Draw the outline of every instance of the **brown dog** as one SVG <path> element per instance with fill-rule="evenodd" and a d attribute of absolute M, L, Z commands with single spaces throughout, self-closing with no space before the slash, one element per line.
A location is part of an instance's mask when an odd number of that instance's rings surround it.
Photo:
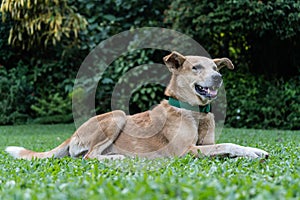
<path fill-rule="evenodd" d="M 262 157 L 267 157 L 268 153 L 257 148 L 245 147 L 229 143 L 219 144 L 215 144 L 215 136 L 214 131 L 215 127 L 214 116 L 210 111 L 210 102 L 216 98 L 218 90 L 222 84 L 222 77 L 218 70 L 225 66 L 230 69 L 234 68 L 232 63 L 228 58 L 214 59 L 197 56 L 184 56 L 176 52 L 172 52 L 171 54 L 163 58 L 164 62 L 172 73 L 171 80 L 164 94 L 170 97 L 169 101 L 164 100 L 152 110 L 130 116 L 126 116 L 123 111 L 114 111 L 93 117 L 83 124 L 73 135 L 73 136 L 57 147 L 50 151 L 46 152 L 35 152 L 19 147 L 7 147 L 6 151 L 16 158 L 21 158 L 28 159 L 35 158 L 62 157 L 66 156 L 103 159 L 104 158 L 122 158 L 125 156 L 137 156 L 150 158 L 161 157 L 183 156 L 188 153 L 192 153 L 195 156 L 214 156 L 247 157 L 253 158 Z"/>

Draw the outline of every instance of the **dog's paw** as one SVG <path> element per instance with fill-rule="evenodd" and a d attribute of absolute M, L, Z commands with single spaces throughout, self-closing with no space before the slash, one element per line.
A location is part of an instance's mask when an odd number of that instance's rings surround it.
<path fill-rule="evenodd" d="M 250 147 L 246 147 L 234 144 L 228 144 L 230 145 L 226 147 L 229 148 L 229 157 L 239 157 L 256 158 L 268 158 L 269 155 L 268 152 L 265 151 L 257 148 Z"/>
<path fill-rule="evenodd" d="M 257 148 L 247 147 L 246 148 L 246 154 L 250 156 L 246 156 L 244 157 L 257 158 L 268 158 L 269 156 L 268 152 L 265 151 Z"/>
<path fill-rule="evenodd" d="M 229 157 L 238 157 L 255 158 L 268 158 L 269 155 L 268 152 L 265 151 L 257 148 L 247 147 L 241 147 L 241 146 L 239 147 L 233 151 L 230 152 Z"/>

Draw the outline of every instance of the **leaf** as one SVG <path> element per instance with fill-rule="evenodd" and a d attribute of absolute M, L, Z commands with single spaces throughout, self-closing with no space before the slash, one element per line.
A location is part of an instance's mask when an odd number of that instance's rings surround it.
<path fill-rule="evenodd" d="M 150 97 L 153 99 L 155 99 L 156 94 L 154 93 L 156 92 L 152 92 L 151 94 L 150 92 Z"/>
<path fill-rule="evenodd" d="M 104 78 L 102 81 L 103 84 L 110 84 L 114 83 L 112 79 L 108 78 Z"/>
<path fill-rule="evenodd" d="M 110 14 L 107 14 L 103 16 L 103 18 L 109 21 L 115 21 L 116 19 L 116 17 L 115 16 Z"/>
<path fill-rule="evenodd" d="M 86 4 L 86 8 L 89 10 L 90 10 L 95 6 L 94 2 L 90 2 Z"/>

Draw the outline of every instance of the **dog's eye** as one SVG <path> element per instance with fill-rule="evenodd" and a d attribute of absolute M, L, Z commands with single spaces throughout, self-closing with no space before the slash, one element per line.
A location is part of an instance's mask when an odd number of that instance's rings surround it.
<path fill-rule="evenodd" d="M 196 64 L 192 66 L 192 71 L 196 72 L 201 71 L 204 67 L 203 66 L 199 64 Z"/>

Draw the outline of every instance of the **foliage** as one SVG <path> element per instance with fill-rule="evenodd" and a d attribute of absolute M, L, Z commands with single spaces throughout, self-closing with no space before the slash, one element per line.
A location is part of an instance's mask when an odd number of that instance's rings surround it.
<path fill-rule="evenodd" d="M 225 129 L 218 142 L 230 142 L 262 148 L 270 153 L 270 157 L 266 160 L 208 158 L 195 159 L 188 155 L 182 158 L 156 159 L 150 160 L 138 158 L 127 158 L 121 161 L 106 160 L 100 161 L 65 158 L 59 159 L 52 158 L 41 160 L 19 160 L 13 159 L 2 150 L 0 154 L 1 178 L 0 199 L 129 199 L 300 199 L 299 189 L 300 185 L 299 168 L 300 157 L 298 153 L 300 136 L 299 131 L 273 131 L 234 129 Z M 2 127 L 0 131 L 0 148 L 4 149 L 6 145 L 23 145 L 31 149 L 41 151 L 49 150 L 62 142 L 71 135 L 74 130 L 73 125 L 58 125 L 50 126 L 32 125 L 30 126 L 10 126 Z"/>
<path fill-rule="evenodd" d="M 213 57 L 222 56 L 228 56 L 246 67 L 245 64 L 249 64 L 250 71 L 259 74 L 263 73 L 266 77 L 271 77 L 275 75 L 289 77 L 294 75 L 299 72 L 300 58 L 298 53 L 300 48 L 299 42 L 300 24 L 300 1 L 286 1 L 282 0 L 274 1 L 253 1 L 249 0 L 241 1 L 211 1 L 205 0 L 200 3 L 197 1 L 177 0 L 172 2 L 171 7 L 167 10 L 165 22 L 172 28 L 192 36 L 209 51 Z"/>
<path fill-rule="evenodd" d="M 155 54 L 153 50 L 133 50 L 135 51 L 129 49 L 127 53 L 117 58 L 105 72 L 99 82 L 97 94 L 99 113 L 108 112 L 111 108 L 111 101 L 107 101 L 106 99 L 113 99 L 112 94 L 117 84 L 121 85 L 122 84 L 124 85 L 119 92 L 118 96 L 129 97 L 130 101 L 125 103 L 123 98 L 114 99 L 119 107 L 119 109 L 125 110 L 129 107 L 130 113 L 135 113 L 147 110 L 160 102 L 163 95 L 164 89 L 161 85 L 151 83 L 147 83 L 148 79 L 147 80 L 146 74 L 154 74 L 163 78 L 169 74 L 167 74 L 164 76 L 155 71 L 155 69 L 151 68 L 151 64 L 154 64 L 151 58 L 153 58 Z M 138 85 L 142 79 L 143 82 L 142 85 Z"/>
<path fill-rule="evenodd" d="M 229 57 L 233 62 L 237 70 L 233 72 L 222 72 L 226 86 L 228 106 L 226 124 L 232 127 L 276 128 L 285 129 L 299 129 L 299 74 L 300 59 L 299 55 L 300 5 L 298 1 L 218 1 L 193 1 L 179 0 L 169 1 L 109 0 L 105 1 L 83 0 L 75 0 L 53 1 L 42 0 L 16 1 L 0 0 L 2 7 L 0 16 L 6 20 L 0 22 L 0 88 L 1 92 L 0 106 L 1 124 L 23 123 L 34 121 L 44 122 L 67 121 L 71 113 L 70 101 L 69 96 L 76 94 L 83 94 L 82 91 L 73 91 L 73 84 L 79 67 L 86 55 L 102 41 L 123 31 L 145 26 L 168 27 L 190 35 L 196 40 L 214 57 Z M 167 53 L 146 49 L 135 51 L 129 48 L 128 54 L 120 56 L 107 70 L 100 79 L 96 96 L 96 105 L 97 113 L 110 111 L 112 94 L 117 84 L 124 83 L 128 85 L 130 98 L 130 114 L 149 109 L 163 98 L 163 86 L 156 84 L 148 83 L 135 87 L 126 78 L 127 74 L 142 64 L 145 71 L 154 63 L 161 63 L 161 57 Z M 139 80 L 141 74 L 136 72 L 132 77 Z M 8 45 L 7 40 L 14 41 L 14 45 Z M 48 37 L 48 46 L 44 45 Z M 19 48 L 23 46 L 26 50 Z"/>
<path fill-rule="evenodd" d="M 33 15 L 30 15 L 29 19 L 36 18 L 42 20 L 48 12 L 44 13 L 43 10 L 44 6 L 49 4 L 49 12 L 54 8 L 53 18 L 57 20 L 52 22 L 59 22 L 62 18 L 62 23 L 66 16 L 74 14 L 81 17 L 83 21 L 87 21 L 88 25 L 84 31 L 78 31 L 78 37 L 70 33 L 70 38 L 66 37 L 64 31 L 67 26 L 63 23 L 57 30 L 57 35 L 47 35 L 58 42 L 50 44 L 45 48 L 38 48 L 44 45 L 36 42 L 36 47 L 24 51 L 18 48 L 10 49 L 12 57 L 0 57 L 0 64 L 9 69 L 15 67 L 15 60 L 22 60 L 28 72 L 26 79 L 34 85 L 33 89 L 34 101 L 27 105 L 28 118 L 40 118 L 37 120 L 48 118 L 52 118 L 57 115 L 49 116 L 47 112 L 55 113 L 48 108 L 55 108 L 52 106 L 46 107 L 41 105 L 41 101 L 49 101 L 51 104 L 58 101 L 48 98 L 53 97 L 57 94 L 63 99 L 61 108 L 66 108 L 62 113 L 69 113 L 71 109 L 63 106 L 65 102 L 69 101 L 68 96 L 73 94 L 72 89 L 77 70 L 84 58 L 98 43 L 112 35 L 134 27 L 145 26 L 158 26 L 162 24 L 163 12 L 169 1 L 154 4 L 152 1 L 106 1 L 105 2 L 94 1 L 70 0 L 68 1 L 55 2 L 49 1 L 41 1 L 41 4 L 31 4 L 31 9 L 25 9 L 28 4 L 24 4 L 24 10 L 19 7 L 17 2 L 3 1 L 3 5 L 14 5 L 22 12 L 37 12 Z M 138 58 L 138 56 L 143 55 L 139 60 L 135 61 L 129 60 L 125 62 L 123 57 L 119 59 L 122 61 L 116 61 L 110 71 L 100 80 L 97 98 L 98 112 L 104 112 L 110 110 L 110 98 L 115 84 L 123 73 L 137 65 L 146 64 L 141 61 L 149 61 L 149 57 L 141 52 L 128 59 Z M 0 14 L 5 15 L 5 19 L 0 28 L 0 33 L 2 37 L 0 40 L 0 47 L 7 47 L 5 41 L 8 37 L 9 30 L 15 26 L 13 17 L 2 11 Z M 51 27 L 46 25 L 41 30 L 36 32 L 37 35 L 29 35 L 21 38 L 29 38 L 21 43 L 35 41 L 41 32 L 49 33 L 46 29 Z M 77 39 L 81 46 L 66 47 L 66 44 L 71 44 Z M 140 107 L 146 108 L 143 103 L 138 103 L 136 98 L 133 102 Z M 51 6 L 59 2 L 62 6 Z M 61 41 L 57 40 L 56 36 L 61 37 Z M 2 53 L 7 55 L 8 49 Z M 30 108 L 41 108 L 43 111 L 35 109 Z M 13 37 L 18 37 L 18 34 L 14 34 Z M 22 34 L 27 34 L 26 31 Z M 25 25 L 21 23 L 18 25 Z M 74 32 L 75 30 L 69 30 Z"/>
<path fill-rule="evenodd" d="M 227 99 L 228 103 L 226 124 L 230 126 L 235 127 L 262 128 L 299 129 L 299 109 L 300 105 L 299 94 L 299 79 L 298 75 L 300 71 L 299 43 L 300 3 L 296 1 L 212 1 L 195 1 L 177 0 L 172 2 L 171 6 L 166 12 L 165 22 L 172 28 L 192 36 L 209 51 L 212 57 L 229 57 L 233 62 L 237 69 L 233 72 L 223 72 L 226 85 Z"/>
<path fill-rule="evenodd" d="M 136 113 L 148 110 L 160 103 L 164 94 L 164 89 L 166 88 L 161 85 L 157 84 L 146 84 L 139 88 L 138 88 L 133 92 L 130 104 L 130 113 Z"/>
<path fill-rule="evenodd" d="M 5 97 L 0 102 L 5 105 L 1 107 L 2 114 L 4 115 L 2 124 L 20 123 L 31 122 L 33 118 L 37 118 L 34 122 L 46 123 L 70 121 L 71 111 L 71 104 L 68 96 L 72 89 L 73 85 L 73 81 L 76 74 L 78 63 L 81 63 L 82 58 L 74 56 L 79 50 L 75 48 L 71 49 L 69 45 L 77 44 L 75 32 L 79 32 L 84 25 L 84 19 L 77 13 L 75 13 L 75 8 L 71 7 L 64 1 L 57 2 L 49 1 L 28 1 L 24 4 L 19 1 L 2 1 L 2 10 L 0 13 L 5 20 L 1 22 L 0 31 L 1 38 L 0 41 L 0 65 L 7 72 L 0 75 L 2 80 L 1 87 L 5 95 L 7 91 L 15 89 L 10 94 L 14 101 L 11 106 L 7 106 Z M 15 44 L 8 46 L 8 41 L 16 37 Z M 12 32 L 11 29 L 22 30 L 19 28 L 24 28 L 23 33 Z M 30 94 L 26 91 L 19 89 L 24 87 L 28 88 L 30 85 Z M 22 15 L 30 15 L 26 18 L 16 19 Z M 50 39 L 50 43 L 45 47 L 43 43 Z M 49 105 L 40 105 L 44 101 L 48 101 Z M 26 50 L 21 50 L 20 46 L 25 45 Z M 11 85 L 20 83 L 18 87 L 11 87 Z M 74 17 L 81 23 L 76 25 Z M 26 31 L 31 31 L 31 27 L 34 30 L 32 34 Z M 22 41 L 18 41 L 20 33 L 21 35 Z M 53 15 L 53 17 L 46 19 L 48 15 Z M 53 41 L 59 42 L 54 46 Z M 60 109 L 60 113 L 56 112 Z M 42 112 L 45 115 L 41 116 Z"/>
<path fill-rule="evenodd" d="M 147 0 L 143 1 L 135 0 L 103 0 L 99 1 L 89 0 L 90 1 L 82 0 L 70 0 L 73 4 L 78 10 L 87 20 L 88 24 L 87 29 L 80 34 L 80 37 L 83 44 L 82 49 L 86 50 L 90 50 L 95 48 L 101 41 L 121 32 L 129 30 L 133 28 L 140 27 L 155 27 L 155 26 L 159 27 L 163 26 L 164 11 L 169 4 L 170 0 L 162 1 L 157 1 Z"/>
<path fill-rule="evenodd" d="M 0 124 L 15 124 L 27 122 L 30 122 L 32 118 L 40 118 L 34 121 L 42 123 L 65 122 L 69 122 L 71 118 L 71 100 L 68 96 L 72 89 L 73 85 L 73 81 L 69 78 L 68 70 L 61 68 L 60 73 L 55 73 L 51 76 L 48 75 L 53 71 L 53 67 L 57 68 L 57 62 L 50 64 L 41 64 L 31 68 L 20 61 L 17 67 L 7 70 L 4 66 L 0 68 L 0 83 L 1 99 L 0 104 L 1 116 L 1 120 Z M 57 91 L 59 87 L 62 91 Z M 59 81 L 65 79 L 63 82 Z"/>
<path fill-rule="evenodd" d="M 73 2 L 83 16 L 85 16 L 89 24 L 86 31 L 84 31 L 80 34 L 80 38 L 84 45 L 80 48 L 83 50 L 89 50 L 93 49 L 102 41 L 111 36 L 127 30 L 139 27 L 152 26 L 163 26 L 163 13 L 170 1 L 156 2 L 150 0 L 144 1 L 135 0 L 131 1 L 127 0 L 117 1 L 113 0 L 105 1 L 96 1 L 74 0 Z M 155 58 L 153 50 L 142 50 L 132 51 L 132 49 L 128 48 L 128 53 L 115 60 L 101 78 L 99 82 L 96 99 L 97 105 L 97 112 L 100 113 L 106 112 L 111 110 L 111 96 L 115 86 L 118 81 L 122 81 L 122 77 L 129 71 L 139 65 L 151 64 Z M 151 85 L 144 86 L 144 89 L 138 90 L 137 88 L 131 87 L 132 90 L 136 90 L 131 99 L 131 103 L 130 109 L 133 113 L 149 109 L 153 105 L 159 102 L 161 98 L 161 95 L 153 96 L 154 93 L 158 91 L 162 94 L 162 88 Z M 144 99 L 148 98 L 148 101 L 141 101 L 142 97 Z M 138 78 L 139 74 L 135 74 L 136 78 Z"/>
<path fill-rule="evenodd" d="M 296 77 L 285 82 L 282 78 L 268 81 L 262 76 L 250 76 L 246 74 L 232 72 L 227 74 L 226 73 L 225 84 L 228 105 L 227 109 L 226 124 L 229 126 L 234 127 L 263 128 L 267 129 L 271 127 L 279 129 L 291 129 L 300 130 L 300 88 L 298 87 L 300 83 L 299 77 Z"/>
<path fill-rule="evenodd" d="M 19 123 L 24 121 L 28 117 L 30 113 L 28 114 L 29 106 L 33 101 L 33 83 L 29 81 L 26 77 L 28 74 L 28 69 L 23 67 L 23 63 L 19 62 L 17 66 L 13 69 L 7 70 L 2 66 L 0 66 L 0 111 L 1 109 L 0 116 L 0 125 L 6 124 Z"/>
<path fill-rule="evenodd" d="M 60 1 L 38 0 L 14 0 L 16 1 L 3 0 L 1 6 L 2 17 L 4 21 L 7 15 L 14 22 L 9 34 L 8 43 L 16 46 L 20 46 L 24 49 L 30 49 L 33 47 L 47 46 L 49 42 L 54 45 L 59 42 L 63 42 L 64 37 L 70 38 L 71 34 L 75 40 L 78 36 L 78 33 L 86 27 L 87 23 L 85 19 L 80 14 L 75 12 L 75 7 L 69 6 L 67 0 Z"/>
<path fill-rule="evenodd" d="M 54 95 L 50 94 L 49 96 L 40 98 L 37 99 L 37 103 L 31 106 L 31 109 L 37 113 L 37 119 L 35 119 L 35 122 L 42 123 L 62 123 L 71 122 L 72 118 L 71 109 L 72 108 L 71 103 L 71 99 L 61 97 L 59 93 L 55 93 Z"/>

